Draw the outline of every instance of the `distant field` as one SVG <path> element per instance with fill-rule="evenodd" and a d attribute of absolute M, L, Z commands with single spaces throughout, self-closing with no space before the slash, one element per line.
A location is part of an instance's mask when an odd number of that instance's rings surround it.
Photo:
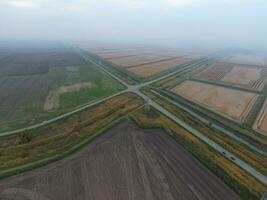
<path fill-rule="evenodd" d="M 89 49 L 89 51 L 101 58 L 105 59 L 107 61 L 107 65 L 111 65 L 111 67 L 118 71 L 122 72 L 124 77 L 132 77 L 136 82 L 150 79 L 162 73 L 171 69 L 200 58 L 204 56 L 203 52 L 195 51 L 191 50 L 177 49 L 158 47 L 149 47 L 145 47 L 125 48 L 109 50 L 107 49 L 99 50 Z"/>
<path fill-rule="evenodd" d="M 241 53 L 239 54 L 233 55 L 228 57 L 224 59 L 223 58 L 224 62 L 235 63 L 239 64 L 252 65 L 257 65 L 267 67 L 267 54 L 265 53 L 247 53 Z"/>
<path fill-rule="evenodd" d="M 253 126 L 254 129 L 259 132 L 267 136 L 267 99 L 266 99 L 260 112 L 258 115 L 258 116 Z"/>
<path fill-rule="evenodd" d="M 9 56 L 16 60 L 10 60 L 8 71 L 2 69 L 5 63 L 7 63 L 7 59 L 0 60 L 0 119 L 0 131 L 6 130 L 17 127 L 29 125 L 67 111 L 72 109 L 75 107 L 95 99 L 109 95 L 120 90 L 121 86 L 112 79 L 104 75 L 98 71 L 91 65 L 87 65 L 84 60 L 74 53 L 69 52 L 66 54 L 63 52 L 56 53 L 52 52 L 52 56 L 47 56 L 51 54 L 46 53 L 42 57 L 40 52 L 37 57 L 33 56 L 31 52 L 27 57 L 13 55 Z M 68 91 L 58 93 L 53 109 L 48 109 L 49 113 L 44 107 L 46 101 L 49 95 L 53 91 L 59 91 L 63 88 L 70 90 Z M 83 85 L 87 84 L 92 85 L 89 87 L 77 87 L 77 85 Z M 76 84 L 75 89 L 71 89 L 74 84 Z M 29 68 L 25 67 L 29 63 Z"/>
<path fill-rule="evenodd" d="M 177 94 L 187 99 L 203 106 L 218 113 L 223 115 L 236 121 L 243 122 L 246 118 L 251 110 L 256 101 L 258 97 L 256 94 L 237 90 L 230 89 L 203 83 L 191 81 L 185 81 L 171 90 Z"/>
<path fill-rule="evenodd" d="M 165 56 L 152 54 L 146 54 L 144 55 L 135 56 L 131 57 L 119 58 L 110 59 L 109 61 L 119 66 L 124 67 L 135 66 L 146 63 L 151 62 L 159 61 L 160 60 L 170 58 L 169 56 Z"/>
<path fill-rule="evenodd" d="M 77 55 L 70 50 L 56 51 L 51 50 L 51 52 L 25 52 L 27 53 L 21 52 L 16 52 L 9 55 L 5 57 L 0 60 L 0 76 L 12 76 L 25 75 L 38 74 L 47 73 L 50 67 L 78 66 L 84 65 L 87 63 Z"/>
<path fill-rule="evenodd" d="M 129 68 L 128 70 L 133 73 L 143 78 L 149 77 L 164 71 L 175 67 L 186 63 L 190 61 L 189 59 L 179 58 L 175 59 L 174 59 L 166 61 L 149 64 L 133 67 Z"/>
<path fill-rule="evenodd" d="M 104 136 L 95 141 L 78 153 L 70 157 L 47 166 L 0 182 L 0 196 L 9 199 L 21 197 L 29 197 L 29 194 L 35 195 L 40 199 L 45 197 L 54 200 L 59 199 L 70 200 L 79 198 L 96 200 L 100 199 L 119 200 L 131 200 L 176 199 L 197 200 L 201 198 L 207 200 L 241 200 L 236 194 L 220 180 L 211 173 L 196 159 L 175 142 L 162 131 L 158 129 L 150 130 L 146 130 L 139 128 L 132 123 L 126 122 L 108 131 Z"/>
<path fill-rule="evenodd" d="M 265 85 L 267 80 L 267 67 L 266 69 L 261 67 L 245 65 L 234 64 L 228 63 L 216 63 L 205 70 L 196 75 L 195 78 L 203 80 L 206 80 L 210 81 L 217 82 L 229 85 L 235 85 L 241 87 L 248 88 L 256 90 L 261 91 Z"/>

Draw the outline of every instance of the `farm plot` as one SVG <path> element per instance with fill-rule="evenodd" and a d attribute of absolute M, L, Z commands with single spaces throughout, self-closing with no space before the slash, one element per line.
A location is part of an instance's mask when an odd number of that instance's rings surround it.
<path fill-rule="evenodd" d="M 224 61 L 224 62 L 240 64 L 249 65 L 255 65 L 267 67 L 267 55 L 262 53 L 254 54 L 244 54 L 240 53 L 240 54 L 233 55 L 228 57 L 222 60 Z"/>
<path fill-rule="evenodd" d="M 137 66 L 146 63 L 158 61 L 165 59 L 171 58 L 169 57 L 171 56 L 166 56 L 150 54 L 148 55 L 144 55 L 129 57 L 124 58 L 110 59 L 109 61 L 119 66 L 124 67 Z"/>
<path fill-rule="evenodd" d="M 252 89 L 259 91 L 261 91 L 265 85 L 267 80 L 266 78 L 267 76 L 267 69 L 261 67 L 244 65 L 233 64 L 225 63 L 217 63 L 196 75 L 194 78 L 216 82 L 217 82 L 228 85 L 235 86 Z"/>
<path fill-rule="evenodd" d="M 122 86 L 112 79 L 96 70 L 93 65 L 85 65 L 79 66 L 75 65 L 57 66 L 57 62 L 50 64 L 48 72 L 44 73 L 32 74 L 33 70 L 26 75 L 22 75 L 26 71 L 17 71 L 17 68 L 9 70 L 14 72 L 11 76 L 0 76 L 0 131 L 8 130 L 14 128 L 30 125 L 40 121 L 45 120 L 56 115 L 61 114 L 72 109 L 77 106 L 98 98 L 110 95 L 122 89 Z M 46 100 L 50 94 L 58 88 L 62 88 L 65 90 L 67 87 L 68 92 L 60 92 L 55 99 L 53 109 L 44 109 Z M 90 83 L 92 87 L 86 86 L 86 83 Z M 21 74 L 15 77 L 14 73 Z M 68 62 L 73 64 L 73 61 Z M 78 89 L 76 84 L 80 87 Z M 79 86 L 84 85 L 83 88 Z"/>
<path fill-rule="evenodd" d="M 169 61 L 158 62 L 150 64 L 143 65 L 134 67 L 128 68 L 129 71 L 135 74 L 140 77 L 145 78 L 150 77 L 159 73 L 167 70 L 178 66 L 186 63 L 190 61 L 190 59 L 180 58 L 176 58 L 178 59 L 167 60 Z"/>
<path fill-rule="evenodd" d="M 264 104 L 253 126 L 253 129 L 267 136 L 267 99 L 266 99 Z"/>
<path fill-rule="evenodd" d="M 193 200 L 201 199 L 210 200 L 236 200 L 241 199 L 221 181 L 212 174 L 196 159 L 166 135 L 160 129 L 148 130 L 144 130 L 137 127 L 133 123 L 126 122 L 114 128 L 78 153 L 68 158 L 45 167 L 4 180 L 0 182 L 0 196 L 5 199 L 22 198 L 29 198 L 34 196 L 37 199 L 63 200 L 79 199 L 100 200 L 104 199 L 117 200 L 141 200 L 168 199 L 172 200 L 176 199 Z"/>
<path fill-rule="evenodd" d="M 85 65 L 86 63 L 82 58 L 70 50 L 66 50 L 62 50 L 54 51 L 53 50 L 45 52 L 17 52 L 10 55 L 0 60 L 0 76 L 10 76 L 29 75 L 47 73 L 50 67 L 55 67 L 76 66 Z"/>
<path fill-rule="evenodd" d="M 224 116 L 236 121 L 240 122 L 244 122 L 256 101 L 259 95 L 253 93 L 236 90 L 226 88 L 197 82 L 193 81 L 185 81 L 171 90 L 177 94 L 187 99 L 203 106 Z"/>

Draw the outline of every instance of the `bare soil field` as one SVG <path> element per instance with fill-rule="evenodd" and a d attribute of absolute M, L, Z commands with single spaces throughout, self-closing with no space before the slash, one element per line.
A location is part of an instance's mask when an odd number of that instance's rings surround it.
<path fill-rule="evenodd" d="M 166 61 L 149 64 L 134 67 L 127 69 L 131 72 L 139 76 L 144 78 L 149 77 L 164 71 L 175 67 L 186 63 L 190 61 L 189 59 L 179 58 L 175 59 Z"/>
<path fill-rule="evenodd" d="M 258 97 L 259 96 L 253 93 L 230 89 L 203 83 L 191 81 L 185 81 L 174 88 L 172 91 L 177 94 L 187 99 L 203 106 L 227 117 L 240 122 L 244 121 L 251 110 Z"/>
<path fill-rule="evenodd" d="M 223 62 L 233 63 L 249 65 L 254 65 L 263 66 L 267 67 L 267 55 L 259 53 L 260 54 L 239 54 L 227 57 L 228 58 L 222 59 L 225 61 Z"/>
<path fill-rule="evenodd" d="M 227 63 L 217 63 L 196 75 L 195 78 L 217 82 L 223 83 L 229 85 L 234 85 L 246 88 L 254 89 L 260 91 L 262 90 L 266 83 L 267 79 L 267 69 L 261 67 L 244 65 L 235 64 Z"/>
<path fill-rule="evenodd" d="M 265 102 L 259 114 L 258 115 L 256 120 L 253 126 L 253 129 L 267 136 L 267 100 L 265 100 Z"/>
<path fill-rule="evenodd" d="M 59 99 L 60 95 L 67 93 L 73 92 L 77 92 L 81 90 L 82 89 L 86 89 L 94 87 L 95 85 L 89 82 L 86 82 L 82 83 L 78 83 L 71 85 L 65 86 L 61 86 L 50 91 L 45 101 L 44 105 L 44 109 L 45 111 L 49 111 L 54 109 L 59 108 L 60 104 L 60 103 Z"/>
<path fill-rule="evenodd" d="M 1 59 L 0 62 L 0 76 L 8 76 L 29 75 L 47 73 L 50 67 L 58 67 L 82 65 L 86 65 L 86 62 L 79 56 L 73 52 L 69 50 L 60 50 L 56 51 L 50 50 L 52 51 L 40 52 L 35 52 L 31 51 L 27 52 L 19 52 L 13 53 L 8 56 Z"/>
<path fill-rule="evenodd" d="M 158 61 L 164 59 L 170 58 L 170 56 L 166 56 L 150 54 L 148 55 L 143 55 L 131 57 L 110 59 L 109 61 L 112 62 L 117 65 L 123 67 L 128 67 L 142 64 L 150 62 Z"/>
<path fill-rule="evenodd" d="M 133 123 L 126 122 L 114 128 L 78 153 L 68 158 L 33 171 L 9 178 L 5 179 L 0 182 L 0 200 L 15 199 L 22 199 L 29 200 L 33 199 L 44 200 L 82 200 L 86 199 L 99 200 L 126 200 L 130 199 L 143 200 L 165 199 L 170 200 L 182 199 L 187 200 L 197 200 L 201 199 L 210 200 L 236 200 L 241 199 L 220 180 L 212 174 L 192 156 L 159 129 L 149 130 L 144 130 L 137 127 Z"/>

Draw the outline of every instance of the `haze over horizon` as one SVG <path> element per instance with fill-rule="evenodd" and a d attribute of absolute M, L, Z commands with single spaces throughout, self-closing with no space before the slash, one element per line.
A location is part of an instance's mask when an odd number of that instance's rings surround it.
<path fill-rule="evenodd" d="M 177 40 L 222 41 L 233 41 L 241 44 L 267 46 L 267 26 L 263 24 L 267 18 L 267 2 L 262 0 L 238 0 L 234 1 L 228 0 L 153 0 L 94 0 L 90 1 L 82 0 L 73 1 L 65 0 L 0 0 L 0 40 L 26 39 L 65 40 L 108 40 L 131 41 L 138 40 L 142 41 L 153 40 L 166 40 L 170 41 Z"/>

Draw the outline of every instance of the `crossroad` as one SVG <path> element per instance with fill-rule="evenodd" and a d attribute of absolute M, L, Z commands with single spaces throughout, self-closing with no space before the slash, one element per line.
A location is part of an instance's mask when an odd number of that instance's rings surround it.
<path fill-rule="evenodd" d="M 131 92 L 134 93 L 140 97 L 148 104 L 158 110 L 176 123 L 195 136 L 207 144 L 222 155 L 252 175 L 258 180 L 267 186 L 267 177 L 262 174 L 255 169 L 251 166 L 241 160 L 218 144 L 213 141 L 197 130 L 180 119 L 147 96 L 140 91 L 141 87 L 147 86 L 158 81 L 168 78 L 186 70 L 187 70 L 194 66 L 201 64 L 203 61 L 196 62 L 188 65 L 182 68 L 160 77 L 150 81 L 136 85 L 130 85 L 105 68 L 105 66 L 100 62 L 89 57 L 85 54 L 79 49 L 76 51 L 87 61 L 96 65 L 98 69 L 111 77 L 119 82 L 126 87 L 125 89 L 117 93 L 105 98 L 96 101 L 80 107 L 77 109 L 49 120 L 42 122 L 41 123 L 24 128 L 6 132 L 0 133 L 0 137 L 15 134 L 26 130 L 30 130 L 39 127 L 49 124 L 83 110 L 117 96 L 127 92 Z"/>

